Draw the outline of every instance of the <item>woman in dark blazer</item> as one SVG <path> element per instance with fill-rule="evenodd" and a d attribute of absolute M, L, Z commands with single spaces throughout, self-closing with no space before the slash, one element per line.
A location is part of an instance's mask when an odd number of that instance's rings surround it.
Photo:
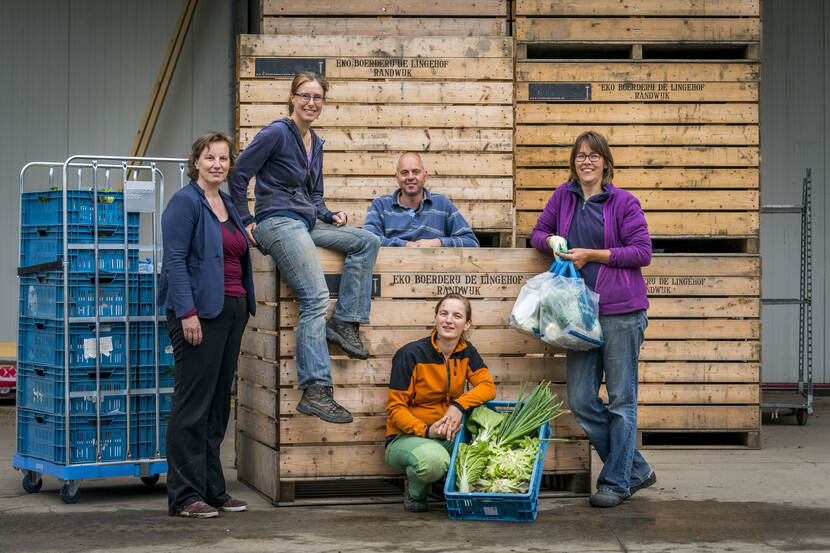
<path fill-rule="evenodd" d="M 200 518 L 216 517 L 219 511 L 244 511 L 247 507 L 246 502 L 230 497 L 226 492 L 219 451 L 229 420 L 231 390 L 243 332 L 250 314 L 256 313 L 251 263 L 245 228 L 229 196 L 219 189 L 234 166 L 232 140 L 224 133 L 210 132 L 194 141 L 189 163 L 190 183 L 172 196 L 162 216 L 164 253 L 158 301 L 167 308 L 167 326 L 173 348 L 175 364 L 175 383 L 170 420 L 167 431 L 168 489 L 169 514 Z"/>

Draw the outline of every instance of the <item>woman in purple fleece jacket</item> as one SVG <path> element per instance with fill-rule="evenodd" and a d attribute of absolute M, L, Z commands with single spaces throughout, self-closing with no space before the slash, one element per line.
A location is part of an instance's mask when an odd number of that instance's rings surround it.
<path fill-rule="evenodd" d="M 592 130 L 579 135 L 570 152 L 570 179 L 554 191 L 531 234 L 531 244 L 538 249 L 572 261 L 583 277 L 587 286 L 599 293 L 599 313 L 604 345 L 590 351 L 567 351 L 567 389 L 569 405 L 604 464 L 597 481 L 597 492 L 590 497 L 590 504 L 596 507 L 614 507 L 634 493 L 657 482 L 655 473 L 636 448 L 638 357 L 648 320 L 646 314 L 648 303 L 646 287 L 640 268 L 650 263 L 652 251 L 647 225 L 640 203 L 632 194 L 613 186 L 613 158 L 606 139 Z M 609 400 L 607 407 L 597 396 L 604 373 Z"/>

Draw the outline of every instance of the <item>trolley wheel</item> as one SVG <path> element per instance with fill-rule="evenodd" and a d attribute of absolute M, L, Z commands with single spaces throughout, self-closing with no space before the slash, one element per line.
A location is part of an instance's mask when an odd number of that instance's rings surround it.
<path fill-rule="evenodd" d="M 808 413 L 807 409 L 796 409 L 796 417 L 798 425 L 806 425 L 808 418 Z"/>
<path fill-rule="evenodd" d="M 60 491 L 61 497 L 64 502 L 68 504 L 73 504 L 78 502 L 80 495 L 80 489 L 75 487 L 74 492 L 70 489 L 71 485 L 67 484 L 62 486 Z"/>
<path fill-rule="evenodd" d="M 155 474 L 155 475 L 144 477 L 140 477 L 141 481 L 146 485 L 148 486 L 152 486 L 156 484 L 159 480 L 160 476 L 159 474 Z"/>
<path fill-rule="evenodd" d="M 23 476 L 22 485 L 23 489 L 28 493 L 35 493 L 39 492 L 42 487 L 43 481 L 42 479 L 38 477 L 34 478 L 28 473 Z"/>

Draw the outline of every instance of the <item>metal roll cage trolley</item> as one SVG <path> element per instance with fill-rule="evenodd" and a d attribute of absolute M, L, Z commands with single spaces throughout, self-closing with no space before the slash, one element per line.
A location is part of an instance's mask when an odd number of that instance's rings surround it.
<path fill-rule="evenodd" d="M 17 408 L 17 448 L 12 465 L 23 472 L 23 489 L 31 494 L 41 490 L 43 474 L 59 479 L 62 499 L 68 503 L 78 502 L 81 480 L 104 477 L 133 476 L 152 486 L 167 469 L 164 444 L 172 390 L 172 361 L 172 350 L 163 323 L 166 319 L 157 302 L 158 277 L 162 260 L 161 214 L 164 200 L 164 172 L 159 165 L 177 165 L 180 188 L 185 184 L 186 159 L 92 155 L 72 155 L 63 162 L 30 162 L 20 170 L 20 236 L 18 361 L 20 366 Z M 50 191 L 24 192 L 24 183 L 33 168 L 48 168 Z M 123 191 L 111 190 L 111 178 L 120 176 Z M 68 189 L 72 171 L 77 173 L 77 190 Z M 61 169 L 61 185 L 55 186 L 55 171 Z M 140 239 L 150 235 L 150 244 L 140 244 Z M 152 221 L 150 233 L 142 222 Z M 84 186 L 83 176 L 91 177 Z"/>

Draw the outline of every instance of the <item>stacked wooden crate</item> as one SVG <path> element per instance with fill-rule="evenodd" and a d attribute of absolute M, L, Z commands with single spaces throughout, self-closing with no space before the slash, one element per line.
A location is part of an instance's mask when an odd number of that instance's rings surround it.
<path fill-rule="evenodd" d="M 326 140 L 324 162 L 325 196 L 329 209 L 346 211 L 351 225 L 361 226 L 371 200 L 398 189 L 394 176 L 396 159 L 407 150 L 421 153 L 428 176 L 426 188 L 452 198 L 473 229 L 483 238 L 502 246 L 512 244 L 513 218 L 513 39 L 501 37 L 394 37 L 242 35 L 239 40 L 239 87 L 238 128 L 240 149 L 244 148 L 260 128 L 287 114 L 290 80 L 296 70 L 311 69 L 324 75 L 332 82 L 326 104 L 314 130 Z"/>
<path fill-rule="evenodd" d="M 517 236 L 528 236 L 553 189 L 567 179 L 570 147 L 577 134 L 592 128 L 608 137 L 615 163 L 615 184 L 634 193 L 641 201 L 657 251 L 734 254 L 759 251 L 759 145 L 758 116 L 760 13 L 758 0 L 717 1 L 595 0 L 574 3 L 560 0 L 516 0 L 516 184 Z M 757 448 L 759 424 L 759 262 L 756 256 L 720 255 L 661 270 L 650 269 L 649 291 L 652 303 L 672 311 L 650 311 L 652 327 L 661 316 L 678 317 L 675 334 L 660 351 L 643 347 L 642 390 L 660 389 L 660 394 L 641 393 L 641 430 L 644 444 L 665 442 L 655 432 L 685 432 L 675 442 L 682 445 L 731 441 Z M 651 417 L 656 411 L 673 415 Z"/>
<path fill-rule="evenodd" d="M 525 278 L 548 269 L 547 257 L 531 249 L 424 249 L 382 248 L 375 266 L 376 277 L 370 324 L 360 327 L 371 356 L 367 361 L 348 359 L 338 347 L 330 347 L 335 398 L 355 415 L 354 423 L 336 426 L 295 412 L 301 393 L 296 387 L 295 340 L 299 309 L 293 293 L 283 281 L 276 281 L 271 261 L 256 254 L 256 292 L 261 303 L 244 336 L 238 383 L 237 435 L 239 477 L 275 501 L 292 501 L 296 481 L 374 478 L 395 475 L 384 459 L 385 408 L 392 356 L 400 346 L 428 335 L 433 325 L 435 300 L 450 291 L 457 291 L 472 299 L 473 325 L 469 338 L 485 359 L 497 385 L 497 399 L 516 400 L 522 382 L 553 381 L 554 392 L 565 398 L 564 358 L 536 338 L 523 335 L 509 328 L 506 321 L 515 298 Z M 591 462 L 586 438 L 570 413 L 555 420 L 552 437 L 571 438 L 572 442 L 549 444 L 545 467 L 549 475 L 558 479 L 560 487 L 573 491 L 587 491 Z M 320 249 L 325 274 L 338 275 L 342 270 L 342 254 Z"/>

